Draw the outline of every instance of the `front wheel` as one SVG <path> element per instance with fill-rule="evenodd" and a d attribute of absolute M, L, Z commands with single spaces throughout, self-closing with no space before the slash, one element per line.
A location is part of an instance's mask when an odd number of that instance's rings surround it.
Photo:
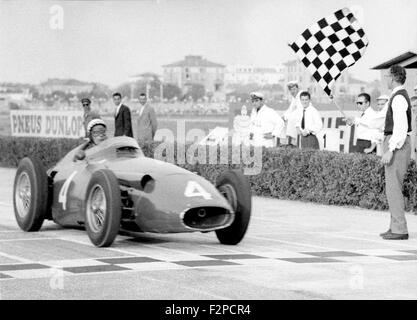
<path fill-rule="evenodd" d="M 41 161 L 35 158 L 30 158 L 26 157 L 19 162 L 14 182 L 13 197 L 14 210 L 17 223 L 22 230 L 27 231 L 38 231 L 41 227 L 45 218 L 46 218 L 50 207 L 48 184 L 48 177 L 45 169 Z"/>
<path fill-rule="evenodd" d="M 239 243 L 243 238 L 248 228 L 251 212 L 251 195 L 250 186 L 247 180 L 241 172 L 236 170 L 231 170 L 225 172 L 219 176 L 216 182 L 216 186 L 221 194 L 226 198 L 234 210 L 235 218 L 232 224 L 228 228 L 217 230 L 216 233 L 217 237 L 222 244 L 235 245 Z"/>
<path fill-rule="evenodd" d="M 106 247 L 111 245 L 119 232 L 121 220 L 121 200 L 119 183 L 116 177 L 112 171 L 105 169 L 94 172 L 87 188 L 86 203 L 86 227 L 87 233 L 92 243 L 98 247 Z"/>

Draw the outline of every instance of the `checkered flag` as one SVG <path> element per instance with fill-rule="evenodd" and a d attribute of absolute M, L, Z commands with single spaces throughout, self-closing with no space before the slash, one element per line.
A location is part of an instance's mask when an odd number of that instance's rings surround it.
<path fill-rule="evenodd" d="M 344 8 L 327 17 L 322 19 L 303 32 L 294 43 L 289 46 L 294 50 L 298 57 L 329 97 L 331 94 L 331 88 L 344 69 L 356 63 L 364 53 L 369 42 L 363 30 L 358 21 L 348 8 Z"/>

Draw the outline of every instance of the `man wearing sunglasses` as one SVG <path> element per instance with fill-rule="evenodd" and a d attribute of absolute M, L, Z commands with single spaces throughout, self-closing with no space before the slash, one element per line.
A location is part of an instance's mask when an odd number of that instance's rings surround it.
<path fill-rule="evenodd" d="M 91 100 L 88 98 L 82 98 L 81 101 L 84 113 L 83 118 L 83 125 L 85 130 L 85 134 L 87 138 L 88 137 L 87 126 L 90 121 L 97 118 L 100 118 L 100 116 L 96 113 L 91 110 Z"/>
<path fill-rule="evenodd" d="M 371 98 L 369 94 L 365 93 L 362 93 L 358 95 L 356 103 L 357 107 L 361 113 L 361 117 L 351 118 L 347 118 L 346 122 L 349 125 L 356 125 L 356 135 L 357 139 L 355 148 L 355 152 L 362 153 L 367 153 L 376 152 L 375 148 L 376 144 L 381 138 L 381 132 L 383 131 L 386 113 L 386 109 L 379 110 L 378 105 L 371 106 Z"/>

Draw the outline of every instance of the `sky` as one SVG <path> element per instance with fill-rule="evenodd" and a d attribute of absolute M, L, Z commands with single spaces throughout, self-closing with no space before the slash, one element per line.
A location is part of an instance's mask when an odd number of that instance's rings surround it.
<path fill-rule="evenodd" d="M 344 7 L 353 7 L 359 18 L 370 42 L 364 57 L 349 69 L 355 77 L 367 81 L 379 78 L 379 72 L 369 69 L 376 65 L 409 50 L 417 52 L 417 1 L 413 0 L 225 0 L 133 0 L 126 1 L 100 0 L 91 1 L 0 0 L 0 81 L 32 83 L 37 84 L 49 78 L 74 78 L 85 81 L 101 82 L 112 87 L 129 80 L 129 76 L 145 72 L 162 73 L 162 65 L 181 60 L 188 54 L 202 55 L 209 60 L 227 65 L 246 64 L 257 66 L 277 65 L 297 57 L 287 44 L 294 41 L 308 27 L 322 18 Z M 63 20 L 58 19 L 61 8 Z"/>

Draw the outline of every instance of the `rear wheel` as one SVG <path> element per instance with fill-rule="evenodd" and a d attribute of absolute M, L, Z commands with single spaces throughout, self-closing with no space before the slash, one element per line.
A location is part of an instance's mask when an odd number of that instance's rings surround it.
<path fill-rule="evenodd" d="M 235 213 L 235 218 L 233 222 L 229 227 L 222 229 L 216 231 L 217 237 L 222 244 L 235 245 L 239 243 L 243 238 L 248 228 L 251 212 L 251 195 L 250 186 L 247 180 L 241 172 L 236 170 L 230 170 L 220 175 L 216 182 L 216 186 L 221 194 L 226 198 L 233 209 Z"/>
<path fill-rule="evenodd" d="M 105 169 L 94 172 L 87 188 L 86 203 L 86 227 L 87 233 L 92 243 L 99 247 L 105 247 L 111 245 L 119 232 L 121 220 L 121 200 L 119 183 L 116 177 L 112 171 Z"/>
<path fill-rule="evenodd" d="M 48 213 L 50 201 L 49 201 L 48 178 L 46 171 L 41 161 L 35 158 L 30 158 L 26 157 L 20 161 L 15 177 L 14 184 L 13 200 L 15 216 L 17 222 L 20 228 L 25 231 L 38 231 L 41 227 Z"/>

